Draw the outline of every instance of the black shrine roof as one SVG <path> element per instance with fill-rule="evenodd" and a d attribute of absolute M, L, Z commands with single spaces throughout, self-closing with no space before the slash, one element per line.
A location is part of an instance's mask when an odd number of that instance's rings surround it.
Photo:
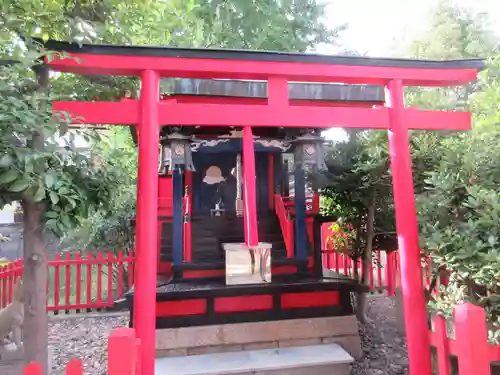
<path fill-rule="evenodd" d="M 172 57 L 190 58 L 235 60 L 282 62 L 295 62 L 340 65 L 365 66 L 441 69 L 484 69 L 485 65 L 483 59 L 440 60 L 428 60 L 393 58 L 381 58 L 358 56 L 346 56 L 326 55 L 307 53 L 276 52 L 266 51 L 221 49 L 206 49 L 151 46 L 111 45 L 93 44 L 85 44 L 81 46 L 77 44 L 52 40 L 44 43 L 46 48 L 58 51 L 66 51 L 70 53 L 127 56 Z"/>

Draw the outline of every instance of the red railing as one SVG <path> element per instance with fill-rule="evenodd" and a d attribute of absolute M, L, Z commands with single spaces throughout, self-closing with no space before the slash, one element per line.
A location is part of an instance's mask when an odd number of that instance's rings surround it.
<path fill-rule="evenodd" d="M 124 327 L 115 329 L 108 339 L 108 375 L 140 375 L 140 342 L 135 336 L 134 329 Z M 72 359 L 66 366 L 65 375 L 84 375 L 82 361 L 78 359 Z M 33 362 L 24 367 L 24 375 L 42 375 L 42 367 L 37 363 Z"/>
<path fill-rule="evenodd" d="M 126 255 L 121 251 L 116 254 L 110 252 L 106 254 L 99 252 L 95 256 L 90 253 L 83 257 L 80 253 L 71 254 L 67 252 L 62 256 L 58 254 L 53 259 L 48 261 L 48 270 L 47 293 L 48 297 L 47 306 L 49 311 L 64 311 L 111 308 L 116 300 L 122 298 L 125 292 L 133 285 L 134 279 L 134 256 L 130 253 Z M 2 308 L 12 301 L 13 289 L 16 278 L 22 276 L 23 268 L 23 260 L 18 260 L 0 268 L 0 302 Z"/>
<path fill-rule="evenodd" d="M 394 295 L 398 281 L 395 272 L 398 268 L 398 260 L 397 251 L 390 252 L 380 251 L 374 251 L 374 258 L 370 265 L 368 279 L 371 293 L 380 293 L 384 292 L 389 296 Z M 355 262 L 352 258 L 345 254 L 337 252 L 332 249 L 323 250 L 323 266 L 337 273 L 354 279 L 357 274 L 359 278 L 363 278 L 363 269 L 361 259 Z"/>
<path fill-rule="evenodd" d="M 294 251 L 294 229 L 293 227 L 294 223 L 293 219 L 290 218 L 289 211 L 285 202 L 286 199 L 277 193 L 275 196 L 275 211 L 280 223 L 280 225 L 284 240 L 287 252 L 287 257 L 293 257 Z"/>
<path fill-rule="evenodd" d="M 191 196 L 189 192 L 189 184 L 186 184 L 185 189 L 185 193 L 183 199 L 183 244 L 184 254 L 183 254 L 185 262 L 191 262 L 192 258 L 192 224 L 191 220 L 192 208 L 192 203 Z M 162 237 L 162 233 L 160 230 L 159 236 Z M 191 178 L 191 172 L 187 175 Z M 160 239 L 159 249 L 161 245 L 161 239 Z"/>
<path fill-rule="evenodd" d="M 275 198 L 275 211 L 279 219 L 281 228 L 284 238 L 288 257 L 293 257 L 294 251 L 294 220 L 290 217 L 295 214 L 295 204 L 294 197 L 286 196 L 282 196 L 276 193 Z M 311 197 L 306 198 L 306 214 L 315 213 L 319 213 L 319 195 L 316 193 Z M 314 246 L 314 218 L 310 217 L 306 217 L 306 229 L 308 237 L 312 245 Z"/>
<path fill-rule="evenodd" d="M 486 315 L 484 309 L 469 303 L 465 303 L 454 308 L 454 316 L 453 320 L 454 332 L 454 338 L 450 338 L 448 332 L 453 330 L 447 329 L 447 324 L 446 320 L 443 316 L 439 315 L 434 318 L 434 331 L 429 331 L 431 345 L 435 347 L 437 352 L 438 366 L 438 371 L 437 375 L 450 375 L 450 356 L 454 356 L 458 358 L 459 375 L 491 375 L 490 368 L 492 362 L 500 361 L 500 345 L 490 345 L 488 342 L 488 332 L 486 324 Z"/>

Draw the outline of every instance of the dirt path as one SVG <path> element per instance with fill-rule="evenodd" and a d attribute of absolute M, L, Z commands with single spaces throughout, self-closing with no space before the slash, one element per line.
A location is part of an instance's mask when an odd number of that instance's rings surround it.
<path fill-rule="evenodd" d="M 377 296 L 370 297 L 367 315 L 369 320 L 365 325 L 360 325 L 360 334 L 362 343 L 363 357 L 359 360 L 355 362 L 351 371 L 351 375 L 401 375 L 408 374 L 408 363 L 406 341 L 397 328 L 395 303 L 393 297 Z"/>

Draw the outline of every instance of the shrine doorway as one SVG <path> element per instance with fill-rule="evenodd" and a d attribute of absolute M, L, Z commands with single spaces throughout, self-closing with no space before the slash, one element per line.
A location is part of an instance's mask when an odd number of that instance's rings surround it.
<path fill-rule="evenodd" d="M 207 216 L 214 215 L 217 207 L 222 210 L 223 214 L 230 215 L 236 215 L 237 182 L 235 171 L 237 156 L 237 152 L 219 152 L 215 153 L 201 152 L 195 152 L 193 155 L 193 162 L 196 170 L 193 174 L 192 186 L 193 194 L 193 215 L 198 216 Z M 258 211 L 267 210 L 268 160 L 267 153 L 257 151 L 255 160 L 256 162 L 256 179 L 257 207 Z"/>

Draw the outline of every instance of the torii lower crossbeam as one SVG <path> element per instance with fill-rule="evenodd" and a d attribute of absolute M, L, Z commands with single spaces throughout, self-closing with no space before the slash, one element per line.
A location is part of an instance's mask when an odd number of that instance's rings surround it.
<path fill-rule="evenodd" d="M 372 108 L 355 108 L 342 106 L 338 107 L 281 105 L 276 104 L 260 105 L 178 103 L 173 100 L 159 103 L 158 107 L 159 125 L 166 126 L 234 126 L 240 124 L 247 124 L 253 127 L 298 127 L 333 128 L 331 127 L 385 129 L 389 128 L 389 108 L 384 107 Z M 133 100 L 126 100 L 121 102 L 76 102 L 66 101 L 54 102 L 53 107 L 55 111 L 67 112 L 71 114 L 75 123 L 99 124 L 134 125 L 140 122 L 140 110 L 139 101 Z M 424 130 L 437 130 L 441 129 L 456 130 L 470 130 L 471 118 L 470 113 L 464 112 L 456 112 L 421 110 L 414 108 L 405 108 L 402 112 L 402 119 L 407 129 Z"/>

